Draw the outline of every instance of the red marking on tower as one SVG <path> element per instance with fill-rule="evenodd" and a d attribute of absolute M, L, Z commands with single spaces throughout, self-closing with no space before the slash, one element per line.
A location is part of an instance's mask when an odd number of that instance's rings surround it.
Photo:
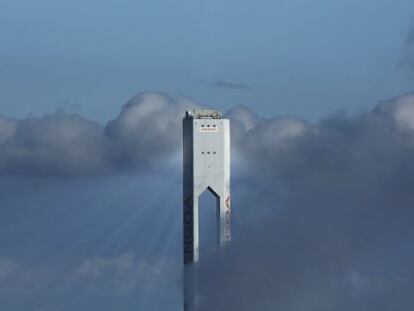
<path fill-rule="evenodd" d="M 229 195 L 225 201 L 225 204 L 229 210 L 230 208 L 230 197 Z"/>

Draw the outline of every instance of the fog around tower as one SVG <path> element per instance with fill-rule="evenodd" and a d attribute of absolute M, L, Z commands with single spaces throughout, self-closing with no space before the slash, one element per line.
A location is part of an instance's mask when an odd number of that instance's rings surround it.
<path fill-rule="evenodd" d="M 198 293 L 199 310 L 411 310 L 413 302 L 411 291 L 414 285 L 413 217 L 414 151 L 414 93 L 378 103 L 372 110 L 356 115 L 340 112 L 314 123 L 293 117 L 262 117 L 247 107 L 237 106 L 227 112 L 232 128 L 232 204 L 234 219 L 234 240 L 221 256 L 204 258 L 198 268 L 202 281 Z M 0 120 L 0 164 L 3 212 L 1 245 L 14 238 L 14 245 L 6 246 L 0 258 L 0 297 L 11 310 L 26 310 L 30 303 L 38 310 L 70 310 L 87 305 L 89 310 L 179 310 L 181 287 L 181 121 L 186 109 L 206 106 L 188 98 L 175 98 L 160 92 L 143 92 L 132 98 L 122 109 L 120 114 L 106 124 L 101 124 L 76 114 L 59 111 L 48 115 L 17 120 L 3 116 Z M 16 238 L 18 232 L 25 232 L 25 237 Z M 32 203 L 31 209 L 24 209 L 30 199 Z"/>

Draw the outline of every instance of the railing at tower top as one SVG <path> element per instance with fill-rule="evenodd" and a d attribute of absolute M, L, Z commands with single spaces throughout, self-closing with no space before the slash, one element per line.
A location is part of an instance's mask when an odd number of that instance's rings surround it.
<path fill-rule="evenodd" d="M 222 114 L 221 112 L 217 110 L 203 109 L 204 110 L 196 109 L 192 109 L 194 110 L 190 110 L 186 111 L 186 118 L 197 119 L 223 119 Z"/>

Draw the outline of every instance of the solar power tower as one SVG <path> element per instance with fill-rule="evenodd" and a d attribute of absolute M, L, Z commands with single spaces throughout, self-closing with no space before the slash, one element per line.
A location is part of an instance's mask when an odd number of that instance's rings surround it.
<path fill-rule="evenodd" d="M 215 110 L 191 110 L 186 112 L 183 122 L 183 247 L 184 269 L 184 310 L 191 310 L 195 303 L 194 287 L 196 277 L 192 265 L 199 260 L 199 197 L 206 190 L 211 192 L 216 197 L 217 243 L 219 247 L 231 240 L 230 226 L 230 135 L 229 120 L 222 117 L 221 113 Z"/>

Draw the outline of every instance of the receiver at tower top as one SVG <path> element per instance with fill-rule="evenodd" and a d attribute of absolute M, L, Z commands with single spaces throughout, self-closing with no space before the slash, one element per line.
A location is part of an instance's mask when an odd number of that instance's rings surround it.
<path fill-rule="evenodd" d="M 192 110 L 186 111 L 186 118 L 199 119 L 222 119 L 222 116 L 220 112 L 216 110 L 202 110 L 194 109 Z"/>

